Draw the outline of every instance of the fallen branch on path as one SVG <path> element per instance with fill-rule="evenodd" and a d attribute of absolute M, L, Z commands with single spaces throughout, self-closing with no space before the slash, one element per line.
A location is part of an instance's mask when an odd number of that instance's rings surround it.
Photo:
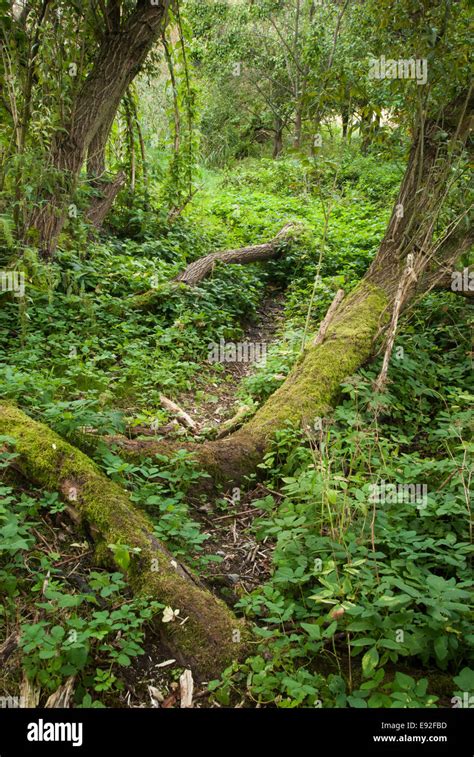
<path fill-rule="evenodd" d="M 279 231 L 273 239 L 266 243 L 236 249 L 213 252 L 191 263 L 180 273 L 176 276 L 174 280 L 194 287 L 197 284 L 214 270 L 216 263 L 230 264 L 234 263 L 243 264 L 264 261 L 277 257 L 281 250 L 281 244 L 290 234 L 297 227 L 292 223 L 288 223 Z"/>
<path fill-rule="evenodd" d="M 315 347 L 324 341 L 328 328 L 334 317 L 336 311 L 345 294 L 344 289 L 339 289 L 336 294 L 323 320 L 320 325 L 318 332 L 311 345 Z"/>
<path fill-rule="evenodd" d="M 188 413 L 187 413 L 178 405 L 174 402 L 168 398 L 161 394 L 160 395 L 160 402 L 162 406 L 167 410 L 177 415 L 178 419 L 185 425 L 192 430 L 196 430 L 197 427 L 195 422 Z"/>

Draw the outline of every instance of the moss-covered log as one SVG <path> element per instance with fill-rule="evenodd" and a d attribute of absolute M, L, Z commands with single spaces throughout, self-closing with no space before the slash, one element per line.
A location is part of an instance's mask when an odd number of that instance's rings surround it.
<path fill-rule="evenodd" d="M 244 633 L 239 622 L 226 605 L 207 590 L 185 565 L 179 563 L 154 535 L 152 523 L 131 502 L 127 493 L 103 474 L 92 460 L 41 423 L 36 422 L 16 407 L 3 401 L 0 405 L 0 434 L 13 437 L 16 441 L 17 458 L 15 464 L 27 479 L 51 491 L 58 491 L 85 523 L 101 551 L 113 557 L 107 545 L 121 543 L 140 550 L 132 559 L 128 573 L 133 592 L 146 593 L 165 605 L 179 610 L 180 617 L 187 620 L 181 624 L 179 620 L 164 624 L 157 618 L 156 623 L 169 650 L 178 660 L 191 668 L 196 676 L 206 678 L 215 676 L 244 650 L 243 642 L 237 641 Z"/>
<path fill-rule="evenodd" d="M 306 349 L 283 384 L 252 417 L 237 430 L 224 438 L 199 444 L 191 442 L 164 440 L 130 440 L 123 437 L 109 437 L 106 441 L 119 447 L 123 456 L 134 460 L 156 453 L 170 455 L 180 448 L 193 452 L 200 467 L 210 473 L 214 484 L 238 484 L 247 475 L 255 471 L 276 431 L 291 422 L 302 427 L 313 426 L 315 418 L 329 413 L 337 400 L 341 382 L 353 373 L 371 357 L 377 336 L 390 321 L 394 296 L 392 279 L 384 280 L 385 269 L 381 268 L 379 277 L 371 272 L 348 297 L 339 304 L 323 336 L 323 341 L 315 340 Z M 462 229 L 438 249 L 439 259 L 450 265 L 472 245 L 472 230 Z M 436 286 L 440 273 L 436 271 L 428 275 L 421 275 L 403 304 L 407 304 L 414 297 Z M 382 243 L 381 250 L 387 255 L 387 247 Z"/>
<path fill-rule="evenodd" d="M 253 472 L 267 450 L 275 432 L 289 422 L 305 427 L 314 425 L 315 418 L 327 414 L 338 398 L 341 382 L 356 371 L 370 356 L 376 335 L 388 314 L 388 299 L 383 289 L 363 281 L 355 291 L 342 302 L 327 330 L 324 341 L 316 346 L 309 346 L 296 364 L 285 382 L 267 401 L 248 422 L 235 432 L 222 439 L 198 444 L 166 441 L 142 440 L 138 441 L 115 437 L 111 441 L 121 447 L 125 456 L 133 458 L 155 453 L 170 454 L 179 447 L 193 451 L 200 466 L 208 472 L 216 483 L 238 483 L 247 475 Z"/>

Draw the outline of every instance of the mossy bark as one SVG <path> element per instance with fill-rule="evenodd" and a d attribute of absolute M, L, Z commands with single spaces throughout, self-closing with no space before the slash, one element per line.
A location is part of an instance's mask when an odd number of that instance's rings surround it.
<path fill-rule="evenodd" d="M 58 491 L 88 526 L 94 540 L 108 554 L 112 555 L 106 545 L 121 543 L 140 550 L 132 559 L 128 578 L 135 593 L 146 593 L 165 605 L 179 610 L 180 617 L 187 620 L 182 625 L 177 621 L 164 624 L 157 619 L 163 639 L 173 656 L 191 668 L 197 677 L 208 679 L 217 675 L 229 664 L 244 652 L 244 643 L 235 640 L 246 637 L 240 623 L 226 605 L 207 590 L 185 565 L 179 563 L 154 535 L 152 525 L 145 515 L 135 508 L 128 495 L 120 486 L 110 481 L 88 457 L 45 426 L 35 421 L 10 403 L 0 403 L 0 433 L 13 437 L 16 441 L 16 465 L 27 479 L 49 490 Z"/>
<path fill-rule="evenodd" d="M 253 472 L 267 450 L 276 431 L 289 422 L 304 429 L 308 425 L 313 428 L 316 417 L 325 415 L 330 412 L 339 395 L 341 382 L 355 372 L 369 357 L 386 309 L 387 299 L 382 290 L 363 282 L 341 305 L 328 331 L 324 342 L 315 347 L 309 347 L 297 362 L 287 379 L 247 423 L 227 438 L 205 444 L 196 453 L 199 463 L 216 477 L 237 483 L 246 475 Z"/>

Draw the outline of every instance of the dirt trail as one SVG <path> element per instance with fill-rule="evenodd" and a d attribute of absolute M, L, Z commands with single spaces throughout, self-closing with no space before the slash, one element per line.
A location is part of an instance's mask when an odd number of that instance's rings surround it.
<path fill-rule="evenodd" d="M 251 528 L 254 519 L 264 512 L 252 503 L 270 493 L 262 484 L 257 484 L 249 491 L 234 490 L 222 493 L 216 502 L 205 502 L 188 495 L 188 501 L 208 538 L 203 547 L 206 554 L 220 556 L 221 563 L 210 562 L 201 577 L 217 591 L 223 599 L 233 605 L 242 594 L 250 591 L 267 579 L 271 571 L 272 544 L 262 544 L 257 542 Z M 236 393 L 242 380 L 256 369 L 254 362 L 233 362 L 224 364 L 225 370 L 215 383 L 206 384 L 207 393 L 218 399 L 213 402 L 209 400 L 197 403 L 193 392 L 180 395 L 178 402 L 195 421 L 199 430 L 206 428 L 219 428 L 225 420 L 234 416 L 240 404 L 236 397 Z M 255 320 L 244 327 L 244 332 L 239 342 L 265 343 L 268 350 L 283 322 L 283 315 L 285 295 L 281 290 L 269 286 L 258 310 Z"/>
<path fill-rule="evenodd" d="M 271 494 L 278 503 L 282 496 L 270 490 L 263 483 L 256 483 L 248 491 L 237 489 L 221 493 L 214 501 L 188 495 L 187 500 L 191 516 L 200 523 L 202 533 L 209 537 L 202 545 L 203 551 L 200 556 L 212 556 L 213 560 L 198 570 L 201 579 L 232 607 L 240 598 L 268 580 L 272 570 L 272 555 L 274 544 L 266 539 L 262 542 L 257 541 L 252 526 L 253 520 L 265 514 L 259 505 L 259 500 Z M 171 676 L 177 665 L 162 647 L 161 642 L 148 631 L 145 646 L 146 653 L 138 661 L 135 667 L 124 672 L 127 680 L 126 693 L 120 706 L 149 706 L 150 688 L 164 699 L 159 706 L 163 708 L 179 707 L 179 687 Z M 181 394 L 175 401 L 195 420 L 198 431 L 212 427 L 219 428 L 225 419 L 233 417 L 240 403 L 236 398 L 236 393 L 242 380 L 255 370 L 255 363 L 250 361 L 225 363 L 223 372 L 217 375 L 217 380 L 211 383 L 202 376 L 200 389 L 218 400 L 196 401 L 196 391 Z M 265 344 L 267 348 L 276 340 L 276 335 L 282 325 L 285 295 L 281 289 L 268 287 L 253 322 L 244 325 L 244 332 L 238 341 Z M 209 706 L 207 687 L 196 686 L 194 706 Z M 221 558 L 215 563 L 215 557 Z"/>
<path fill-rule="evenodd" d="M 213 399 L 207 399 L 197 402 L 193 391 L 184 393 L 178 398 L 178 402 L 195 421 L 199 430 L 206 428 L 218 428 L 224 420 L 232 417 L 240 406 L 236 396 L 236 392 L 242 380 L 253 372 L 255 365 L 255 361 L 250 360 L 246 362 L 234 362 L 224 363 L 224 371 L 219 374 L 218 380 L 206 385 L 207 393 Z M 275 335 L 283 321 L 283 315 L 285 294 L 282 290 L 269 286 L 257 312 L 255 321 L 244 326 L 244 332 L 239 342 L 247 342 L 253 344 L 265 344 L 267 350 L 272 342 L 276 342 Z"/>

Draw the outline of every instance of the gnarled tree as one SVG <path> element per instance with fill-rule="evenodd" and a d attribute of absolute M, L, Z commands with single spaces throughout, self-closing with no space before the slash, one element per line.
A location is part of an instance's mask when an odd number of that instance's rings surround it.
<path fill-rule="evenodd" d="M 139 71 L 155 41 L 160 35 L 166 23 L 170 0 L 160 0 L 152 4 L 147 0 L 137 0 L 134 10 L 127 16 L 123 6 L 112 0 L 114 13 L 108 19 L 90 71 L 79 90 L 72 107 L 68 123 L 63 124 L 53 137 L 49 160 L 50 166 L 57 172 L 58 184 L 57 189 L 45 193 L 31 220 L 31 224 L 37 231 L 42 252 L 46 258 L 52 255 L 65 219 L 65 207 L 73 191 L 87 152 L 91 148 L 91 163 L 95 171 L 99 170 L 103 157 L 104 134 L 108 132 L 121 100 L 130 84 Z"/>

